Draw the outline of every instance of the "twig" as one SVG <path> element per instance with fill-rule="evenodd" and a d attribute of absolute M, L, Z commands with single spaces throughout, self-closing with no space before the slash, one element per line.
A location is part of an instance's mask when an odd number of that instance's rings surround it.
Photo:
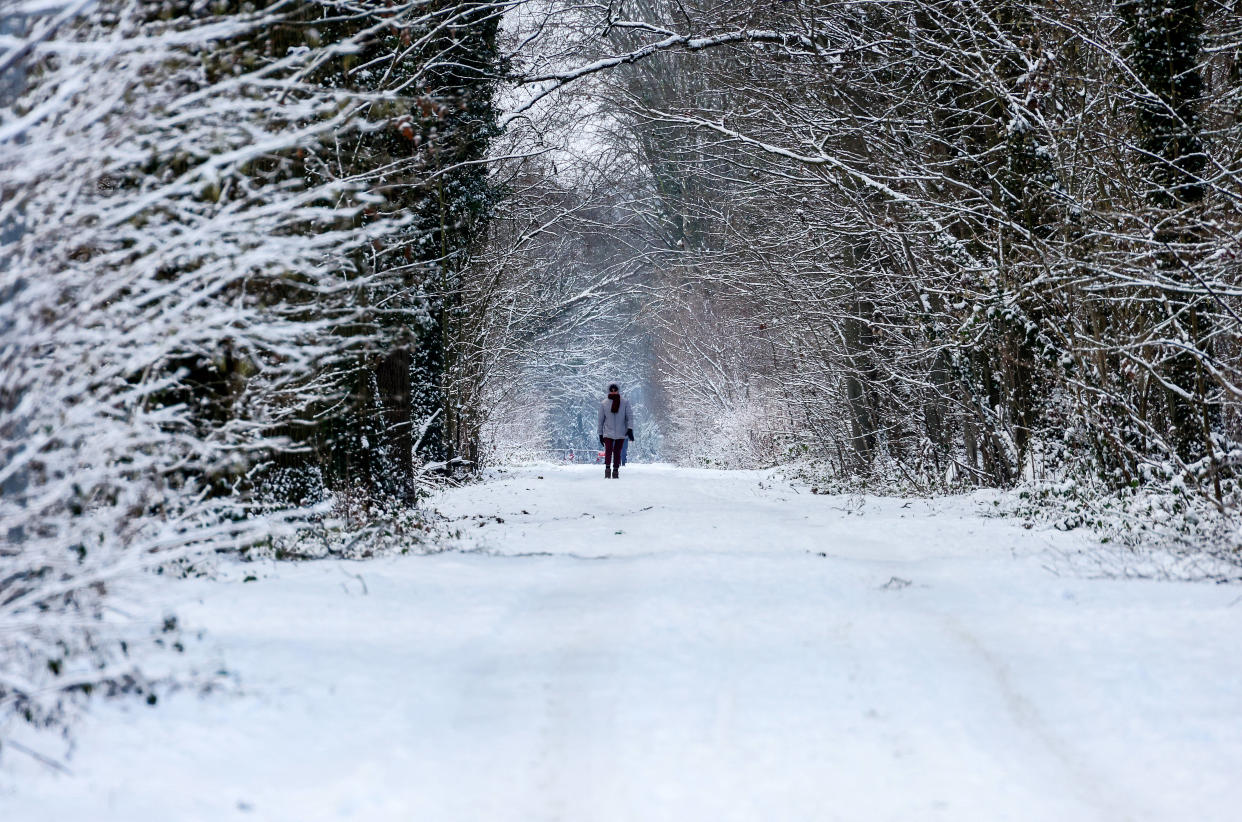
<path fill-rule="evenodd" d="M 20 743 L 11 740 L 6 743 L 0 743 L 0 750 L 6 744 L 10 747 L 19 752 L 24 753 L 47 767 L 69 776 L 73 776 L 72 771 L 58 761 L 52 758 L 31 749 Z"/>

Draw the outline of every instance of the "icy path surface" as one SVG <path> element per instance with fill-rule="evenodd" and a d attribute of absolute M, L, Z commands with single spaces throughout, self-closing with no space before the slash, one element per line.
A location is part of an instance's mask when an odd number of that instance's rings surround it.
<path fill-rule="evenodd" d="M 1242 818 L 1242 594 L 1235 586 L 1060 578 L 1043 568 L 1050 543 L 1067 537 L 981 516 L 981 500 L 909 501 L 814 496 L 750 473 L 629 466 L 619 481 L 603 480 L 596 468 L 526 468 L 441 496 L 437 505 L 458 521 L 471 551 L 370 561 L 246 566 L 260 581 L 161 583 L 179 598 L 182 621 L 206 629 L 206 641 L 190 653 L 224 660 L 241 684 L 232 694 L 175 694 L 153 709 L 130 702 L 97 705 L 81 727 L 69 778 L 52 775 L 22 757 L 5 756 L 0 818 L 8 822 L 126 820 L 392 820 L 396 822 L 798 820 L 914 821 L 1235 820 Z"/>

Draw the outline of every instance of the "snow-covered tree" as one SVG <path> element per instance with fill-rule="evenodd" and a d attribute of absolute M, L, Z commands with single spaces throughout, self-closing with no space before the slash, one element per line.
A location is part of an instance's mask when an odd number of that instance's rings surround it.
<path fill-rule="evenodd" d="M 393 485 L 408 491 L 414 388 L 438 398 L 438 372 L 408 366 L 447 316 L 426 271 L 452 277 L 486 202 L 475 167 L 491 132 L 490 95 L 497 59 L 489 45 L 504 4 L 473 2 L 350 3 L 311 0 L 234 3 L 75 0 L 63 4 L 35 2 L 6 7 L 0 61 L 6 81 L 0 120 L 0 225 L 5 226 L 0 288 L 0 480 L 4 543 L 0 558 L 0 713 L 50 721 L 63 709 L 66 694 L 98 685 L 144 687 L 130 656 L 133 638 L 104 620 L 112 591 L 142 569 L 256 543 L 299 513 L 283 506 L 323 498 L 321 484 L 370 479 L 339 468 L 348 444 L 306 435 L 357 416 L 361 392 L 389 417 L 368 456 L 398 466 Z M 276 467 L 299 452 L 301 468 L 295 484 L 277 482 Z M 255 495 L 260 486 L 284 501 L 258 516 Z"/>

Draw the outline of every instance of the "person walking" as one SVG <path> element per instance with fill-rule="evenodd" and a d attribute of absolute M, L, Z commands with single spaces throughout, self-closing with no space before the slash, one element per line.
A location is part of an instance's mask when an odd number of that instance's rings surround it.
<path fill-rule="evenodd" d="M 600 442 L 605 450 L 605 478 L 618 478 L 623 444 L 629 439 L 633 439 L 633 427 L 632 412 L 628 400 L 621 397 L 618 385 L 614 383 L 609 385 L 608 394 L 601 404 L 598 419 L 598 434 Z"/>

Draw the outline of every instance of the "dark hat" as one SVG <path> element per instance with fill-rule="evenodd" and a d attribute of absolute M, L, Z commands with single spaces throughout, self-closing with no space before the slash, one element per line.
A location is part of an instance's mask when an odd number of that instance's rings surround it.
<path fill-rule="evenodd" d="M 619 386 L 615 383 L 613 383 L 609 385 L 608 390 L 611 392 L 615 391 L 619 391 Z"/>

